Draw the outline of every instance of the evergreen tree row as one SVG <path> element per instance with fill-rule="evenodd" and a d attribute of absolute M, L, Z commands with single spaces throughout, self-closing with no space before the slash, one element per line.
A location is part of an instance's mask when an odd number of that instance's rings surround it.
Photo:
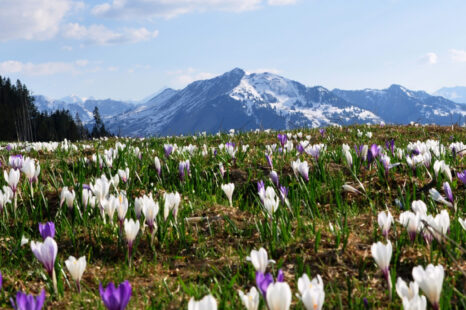
<path fill-rule="evenodd" d="M 67 110 L 58 110 L 51 113 L 43 112 L 39 112 L 34 104 L 34 99 L 30 94 L 26 86 L 18 80 L 15 85 L 7 78 L 0 77 L 0 141 L 60 141 L 66 139 L 73 141 L 93 137 L 109 136 L 102 121 L 97 106 L 94 111 L 94 118 L 95 124 L 91 134 L 83 125 L 77 114 L 75 120 Z"/>

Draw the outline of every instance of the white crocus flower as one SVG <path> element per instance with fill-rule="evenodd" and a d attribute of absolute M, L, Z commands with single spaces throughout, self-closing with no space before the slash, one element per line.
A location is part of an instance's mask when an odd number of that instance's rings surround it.
<path fill-rule="evenodd" d="M 179 193 L 175 192 L 176 193 L 165 193 L 164 196 L 165 203 L 164 204 L 164 217 L 165 221 L 168 217 L 170 212 L 171 211 L 176 221 L 176 218 L 178 211 L 179 206 L 181 201 L 181 197 Z"/>
<path fill-rule="evenodd" d="M 286 282 L 276 282 L 269 285 L 267 289 L 267 293 L 266 297 L 268 308 L 271 310 L 287 310 L 290 308 L 292 296 L 291 294 L 291 290 L 289 286 Z"/>
<path fill-rule="evenodd" d="M 11 168 L 8 174 L 5 169 L 4 174 L 4 178 L 6 182 L 11 189 L 14 195 L 16 192 L 18 183 L 19 183 L 20 176 L 20 172 L 19 171 Z"/>
<path fill-rule="evenodd" d="M 230 207 L 232 207 L 232 197 L 235 187 L 234 183 L 231 183 L 227 184 L 223 184 L 221 187 L 227 197 L 228 198 Z"/>
<path fill-rule="evenodd" d="M 242 291 L 238 289 L 238 293 L 246 310 L 257 310 L 259 306 L 260 299 L 260 295 L 255 287 L 252 287 L 249 292 L 250 293 L 246 294 Z"/>
<path fill-rule="evenodd" d="M 407 284 L 401 277 L 398 277 L 396 284 L 396 291 L 398 295 L 401 299 L 407 298 L 409 300 L 418 295 L 419 289 L 418 284 L 414 281 L 409 283 L 409 287 Z"/>
<path fill-rule="evenodd" d="M 322 288 L 315 286 L 317 287 L 309 288 L 302 294 L 302 301 L 306 309 L 307 310 L 321 310 L 323 306 L 325 298 L 325 292 Z"/>
<path fill-rule="evenodd" d="M 412 276 L 426 296 L 432 305 L 434 309 L 439 309 L 439 304 L 440 298 L 444 277 L 444 269 L 442 265 L 435 266 L 430 263 L 425 269 L 421 266 L 414 267 L 412 271 Z"/>
<path fill-rule="evenodd" d="M 82 276 L 86 268 L 86 260 L 85 256 L 80 257 L 78 260 L 73 256 L 69 256 L 69 257 L 65 262 L 65 264 L 72 278 L 76 283 L 78 290 L 79 293 L 80 289 L 80 282 L 82 278 Z"/>
<path fill-rule="evenodd" d="M 442 196 L 435 188 L 431 188 L 429 191 L 431 198 L 437 202 L 439 202 L 449 207 L 453 207 L 453 205 Z"/>
<path fill-rule="evenodd" d="M 120 177 L 124 184 L 125 183 L 128 181 L 130 172 L 128 167 L 125 168 L 127 169 L 123 170 L 119 169 L 118 172 L 119 177 Z"/>
<path fill-rule="evenodd" d="M 389 266 L 392 254 L 392 245 L 390 241 L 391 240 L 387 240 L 387 244 L 385 245 L 380 242 L 374 243 L 371 247 L 371 253 L 377 265 L 378 265 L 387 281 L 389 288 L 389 295 L 391 300 L 391 288 L 392 286 L 390 277 Z"/>
<path fill-rule="evenodd" d="M 271 263 L 275 263 L 275 261 L 274 260 L 270 260 L 269 261 L 267 251 L 263 248 L 258 249 L 260 250 L 252 250 L 250 254 L 246 259 L 252 263 L 256 271 L 258 271 L 262 273 L 265 273 L 267 266 Z"/>
<path fill-rule="evenodd" d="M 414 241 L 417 233 L 420 229 L 421 227 L 420 216 L 410 211 L 405 211 L 400 214 L 399 220 L 400 224 L 406 228 L 411 241 Z"/>
<path fill-rule="evenodd" d="M 379 226 L 382 230 L 382 233 L 385 238 L 388 238 L 388 233 L 393 222 L 393 218 L 390 212 L 388 211 L 384 212 L 380 212 L 378 215 L 378 222 Z"/>
<path fill-rule="evenodd" d="M 191 298 L 188 304 L 188 310 L 217 310 L 217 303 L 214 297 L 211 294 L 204 296 L 201 300 L 197 301 L 195 301 L 194 297 Z"/>
<path fill-rule="evenodd" d="M 427 306 L 427 301 L 425 297 L 426 296 L 421 296 L 417 295 L 412 298 L 413 299 L 404 298 L 402 299 L 403 309 L 406 310 L 426 310 Z"/>

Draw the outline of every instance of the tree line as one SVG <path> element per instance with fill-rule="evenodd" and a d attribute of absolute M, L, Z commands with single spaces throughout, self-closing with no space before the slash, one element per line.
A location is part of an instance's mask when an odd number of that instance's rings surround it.
<path fill-rule="evenodd" d="M 68 110 L 59 110 L 52 112 L 39 112 L 34 103 L 34 98 L 30 93 L 26 86 L 17 80 L 15 84 L 11 82 L 9 78 L 4 78 L 0 75 L 0 141 L 60 141 L 66 139 L 73 141 L 110 135 L 105 128 L 97 107 L 94 110 L 94 125 L 91 132 L 84 126 L 77 113 L 74 119 Z"/>

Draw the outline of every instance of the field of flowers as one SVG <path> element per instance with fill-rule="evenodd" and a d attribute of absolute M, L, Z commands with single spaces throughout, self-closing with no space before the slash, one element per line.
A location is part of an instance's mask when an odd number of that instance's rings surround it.
<path fill-rule="evenodd" d="M 70 143 L 1 143 L 0 155 L 2 175 L 0 185 L 0 307 L 22 309 L 146 309 L 271 309 L 466 309 L 466 128 L 457 127 L 418 126 L 356 126 L 297 130 L 286 132 L 266 131 L 142 139 L 116 138 Z"/>

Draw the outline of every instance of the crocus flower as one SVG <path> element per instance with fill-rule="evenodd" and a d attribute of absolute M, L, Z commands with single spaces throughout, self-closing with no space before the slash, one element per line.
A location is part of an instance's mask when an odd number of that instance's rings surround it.
<path fill-rule="evenodd" d="M 265 273 L 267 266 L 271 263 L 275 263 L 275 261 L 273 260 L 269 260 L 268 257 L 267 251 L 263 248 L 262 247 L 258 250 L 252 250 L 250 254 L 246 259 L 252 263 L 256 271 L 258 271 L 262 273 Z"/>
<path fill-rule="evenodd" d="M 16 300 L 13 300 L 13 298 L 10 298 L 10 303 L 11 301 L 12 307 L 16 310 L 41 310 L 45 301 L 45 292 L 42 288 L 40 295 L 36 297 L 21 292 L 17 292 L 16 296 Z"/>
<path fill-rule="evenodd" d="M 390 212 L 388 211 L 384 212 L 380 212 L 378 215 L 378 222 L 379 226 L 382 230 L 382 233 L 385 238 L 388 238 L 388 234 L 392 223 L 393 223 L 393 218 Z"/>
<path fill-rule="evenodd" d="M 427 207 L 425 203 L 421 200 L 414 200 L 411 205 L 411 209 L 417 214 L 418 214 L 421 216 L 425 216 L 427 213 Z"/>
<path fill-rule="evenodd" d="M 265 156 L 268 164 L 270 167 L 270 169 L 273 169 L 273 164 L 272 157 L 266 154 Z"/>
<path fill-rule="evenodd" d="M 154 158 L 154 162 L 157 173 L 160 178 L 161 172 L 161 164 L 160 160 L 157 156 Z"/>
<path fill-rule="evenodd" d="M 126 183 L 128 181 L 130 172 L 128 167 L 127 166 L 125 170 L 120 169 L 118 170 L 118 174 L 121 179 L 124 182 L 122 183 Z"/>
<path fill-rule="evenodd" d="M 55 234 L 55 226 L 53 222 L 49 222 L 45 223 L 39 223 L 39 231 L 42 238 L 44 240 L 48 237 L 54 238 Z"/>
<path fill-rule="evenodd" d="M 225 169 L 224 168 L 223 163 L 219 163 L 219 170 L 222 177 L 223 178 L 225 173 Z"/>
<path fill-rule="evenodd" d="M 16 170 L 21 170 L 23 163 L 23 156 L 20 154 L 16 155 L 9 156 L 9 163 L 10 167 L 11 167 Z"/>
<path fill-rule="evenodd" d="M 446 205 L 450 207 L 453 207 L 453 204 L 448 201 L 442 196 L 441 195 L 435 188 L 431 188 L 429 191 L 431 198 L 437 202 L 439 202 Z"/>
<path fill-rule="evenodd" d="M 279 179 L 278 175 L 276 171 L 272 170 L 270 173 L 270 178 L 273 184 L 278 188 L 279 186 Z"/>
<path fill-rule="evenodd" d="M 14 194 L 15 194 L 17 190 L 17 186 L 19 182 L 20 177 L 20 173 L 19 171 L 14 169 L 10 169 L 9 173 L 6 172 L 6 170 L 4 170 L 4 178 L 6 182 L 11 189 L 13 193 Z"/>
<path fill-rule="evenodd" d="M 69 256 L 69 257 L 65 262 L 65 264 L 72 278 L 76 283 L 77 289 L 79 293 L 81 290 L 80 286 L 80 282 L 82 278 L 82 276 L 86 268 L 86 260 L 85 256 L 83 256 L 78 259 L 77 259 L 73 256 Z"/>
<path fill-rule="evenodd" d="M 457 176 L 460 181 L 465 185 L 466 185 L 466 170 L 465 170 L 461 172 L 457 172 Z"/>
<path fill-rule="evenodd" d="M 164 204 L 164 217 L 165 221 L 168 217 L 170 212 L 171 211 L 176 221 L 176 219 L 177 215 L 179 206 L 181 201 L 181 197 L 179 193 L 175 192 L 176 193 L 165 193 L 164 196 L 165 203 Z"/>
<path fill-rule="evenodd" d="M 415 281 L 409 283 L 409 287 L 407 284 L 401 277 L 398 277 L 396 284 L 396 291 L 398 295 L 401 299 L 405 298 L 409 300 L 413 298 L 418 295 L 419 290 L 419 286 L 418 285 Z"/>
<path fill-rule="evenodd" d="M 275 213 L 279 206 L 280 200 L 277 196 L 274 189 L 271 187 L 267 187 L 266 191 L 265 189 L 265 195 L 260 199 L 263 201 L 263 205 L 267 212 L 270 217 L 272 217 L 274 213 Z"/>
<path fill-rule="evenodd" d="M 127 220 L 129 219 L 125 219 L 124 224 L 125 237 L 127 241 L 128 245 L 128 258 L 129 262 L 131 262 L 131 258 L 133 246 L 133 243 L 139 231 L 140 227 L 140 222 L 138 221 L 134 221 L 133 219 Z"/>
<path fill-rule="evenodd" d="M 289 310 L 291 303 L 291 290 L 289 286 L 286 282 L 277 282 L 269 285 L 267 292 L 266 298 L 268 307 L 271 310 Z"/>
<path fill-rule="evenodd" d="M 300 293 L 298 296 L 302 301 L 304 305 L 307 310 L 321 310 L 325 299 L 325 295 L 324 286 L 321 276 L 319 275 L 311 280 L 308 278 L 307 274 L 303 274 L 298 280 L 298 289 Z"/>
<path fill-rule="evenodd" d="M 287 136 L 284 134 L 278 134 L 277 137 L 280 142 L 280 143 L 282 146 L 283 147 L 287 141 Z"/>
<path fill-rule="evenodd" d="M 243 291 L 239 290 L 238 289 L 238 293 L 243 304 L 246 309 L 247 310 L 258 310 L 260 300 L 260 296 L 256 288 L 252 287 L 249 292 L 250 293 L 245 294 Z"/>
<path fill-rule="evenodd" d="M 443 283 L 444 275 L 444 269 L 442 265 L 435 266 L 430 263 L 425 269 L 421 266 L 414 267 L 412 271 L 412 276 L 426 296 L 429 301 L 434 309 L 439 309 L 439 304 L 442 287 Z"/>
<path fill-rule="evenodd" d="M 183 181 L 185 180 L 185 175 L 188 174 L 189 176 L 190 172 L 190 161 L 188 160 L 184 161 L 181 161 L 179 164 L 179 170 L 180 180 Z"/>
<path fill-rule="evenodd" d="M 75 197 L 75 193 L 74 190 L 68 191 L 70 190 L 66 187 L 64 187 L 61 192 L 60 197 L 60 206 L 62 206 L 65 201 L 66 203 L 66 204 L 70 210 L 73 206 L 74 201 Z"/>
<path fill-rule="evenodd" d="M 448 182 L 444 182 L 443 187 L 445 193 L 449 201 L 453 204 L 454 204 L 454 200 L 452 191 L 449 183 Z"/>
<path fill-rule="evenodd" d="M 393 156 L 394 152 L 395 143 L 394 139 L 389 140 L 391 141 L 386 141 L 385 146 L 386 144 L 386 148 L 392 153 Z"/>
<path fill-rule="evenodd" d="M 120 230 L 122 229 L 124 220 L 127 212 L 128 210 L 128 201 L 127 197 L 120 193 L 112 202 L 116 205 L 115 209 L 116 209 L 119 222 Z"/>
<path fill-rule="evenodd" d="M 165 144 L 164 147 L 165 156 L 168 158 L 172 152 L 173 150 L 173 146 L 170 144 Z"/>
<path fill-rule="evenodd" d="M 412 242 L 415 240 L 417 232 L 420 230 L 420 216 L 410 211 L 406 211 L 402 213 L 401 213 L 399 218 L 399 222 L 400 222 L 402 226 L 406 227 L 409 237 Z"/>
<path fill-rule="evenodd" d="M 291 166 L 296 176 L 299 173 L 304 179 L 306 182 L 309 181 L 309 167 L 307 161 L 303 161 L 302 163 L 299 159 L 297 161 L 293 161 Z"/>
<path fill-rule="evenodd" d="M 37 166 L 37 172 L 34 160 L 30 158 L 27 158 L 24 162 L 22 167 L 21 170 L 26 176 L 26 177 L 31 185 L 36 179 L 40 172 L 40 165 Z"/>
<path fill-rule="evenodd" d="M 272 274 L 269 273 L 265 274 L 259 271 L 257 271 L 255 275 L 256 285 L 263 296 L 266 297 L 268 286 L 269 288 L 270 284 L 274 282 L 274 280 Z"/>
<path fill-rule="evenodd" d="M 31 241 L 31 249 L 35 256 L 44 266 L 50 276 L 52 276 L 53 271 L 56 257 L 58 250 L 57 243 L 51 237 L 47 237 L 44 242 L 37 242 Z"/>
<path fill-rule="evenodd" d="M 282 202 L 282 203 L 286 203 L 288 205 L 289 203 L 287 198 L 288 194 L 288 188 L 283 186 L 280 186 L 279 190 L 280 198 Z"/>
<path fill-rule="evenodd" d="M 387 244 L 385 245 L 380 242 L 374 243 L 371 247 L 371 252 L 374 259 L 377 264 L 381 270 L 384 276 L 387 281 L 389 289 L 389 296 L 391 300 L 391 290 L 392 286 L 390 277 L 389 268 L 389 264 L 391 259 L 392 253 L 392 245 L 390 241 L 391 240 L 387 240 Z"/>
<path fill-rule="evenodd" d="M 3 284 L 3 276 L 0 270 L 0 291 L 1 291 Z"/>
<path fill-rule="evenodd" d="M 227 197 L 228 198 L 230 207 L 232 207 L 232 197 L 235 187 L 234 183 L 231 183 L 227 184 L 223 184 L 221 187 Z"/>
<path fill-rule="evenodd" d="M 145 222 L 148 227 L 151 234 L 156 231 L 155 230 L 156 226 L 155 219 L 159 211 L 159 206 L 158 202 L 155 202 L 152 198 L 146 197 L 148 198 L 143 198 L 144 200 L 143 199 L 142 214 L 143 212 L 145 218 Z"/>
<path fill-rule="evenodd" d="M 466 230 L 466 218 L 462 219 L 463 218 L 458 218 L 458 220 L 463 229 Z"/>
<path fill-rule="evenodd" d="M 406 310 L 426 310 L 427 306 L 427 301 L 425 297 L 426 296 L 422 296 L 416 295 L 414 297 L 410 299 L 406 298 L 402 298 L 403 309 Z"/>
<path fill-rule="evenodd" d="M 344 150 L 343 153 L 345 157 L 348 167 L 350 167 L 350 169 L 353 164 L 353 159 L 351 154 L 349 150 Z"/>
<path fill-rule="evenodd" d="M 217 310 L 217 303 L 214 297 L 211 294 L 204 296 L 201 300 L 197 301 L 195 301 L 194 297 L 191 298 L 188 304 L 188 310 Z"/>
<path fill-rule="evenodd" d="M 129 281 L 125 280 L 116 289 L 113 283 L 111 281 L 105 289 L 100 282 L 99 289 L 100 295 L 105 306 L 109 310 L 124 310 L 129 302 L 132 294 L 132 289 Z"/>

